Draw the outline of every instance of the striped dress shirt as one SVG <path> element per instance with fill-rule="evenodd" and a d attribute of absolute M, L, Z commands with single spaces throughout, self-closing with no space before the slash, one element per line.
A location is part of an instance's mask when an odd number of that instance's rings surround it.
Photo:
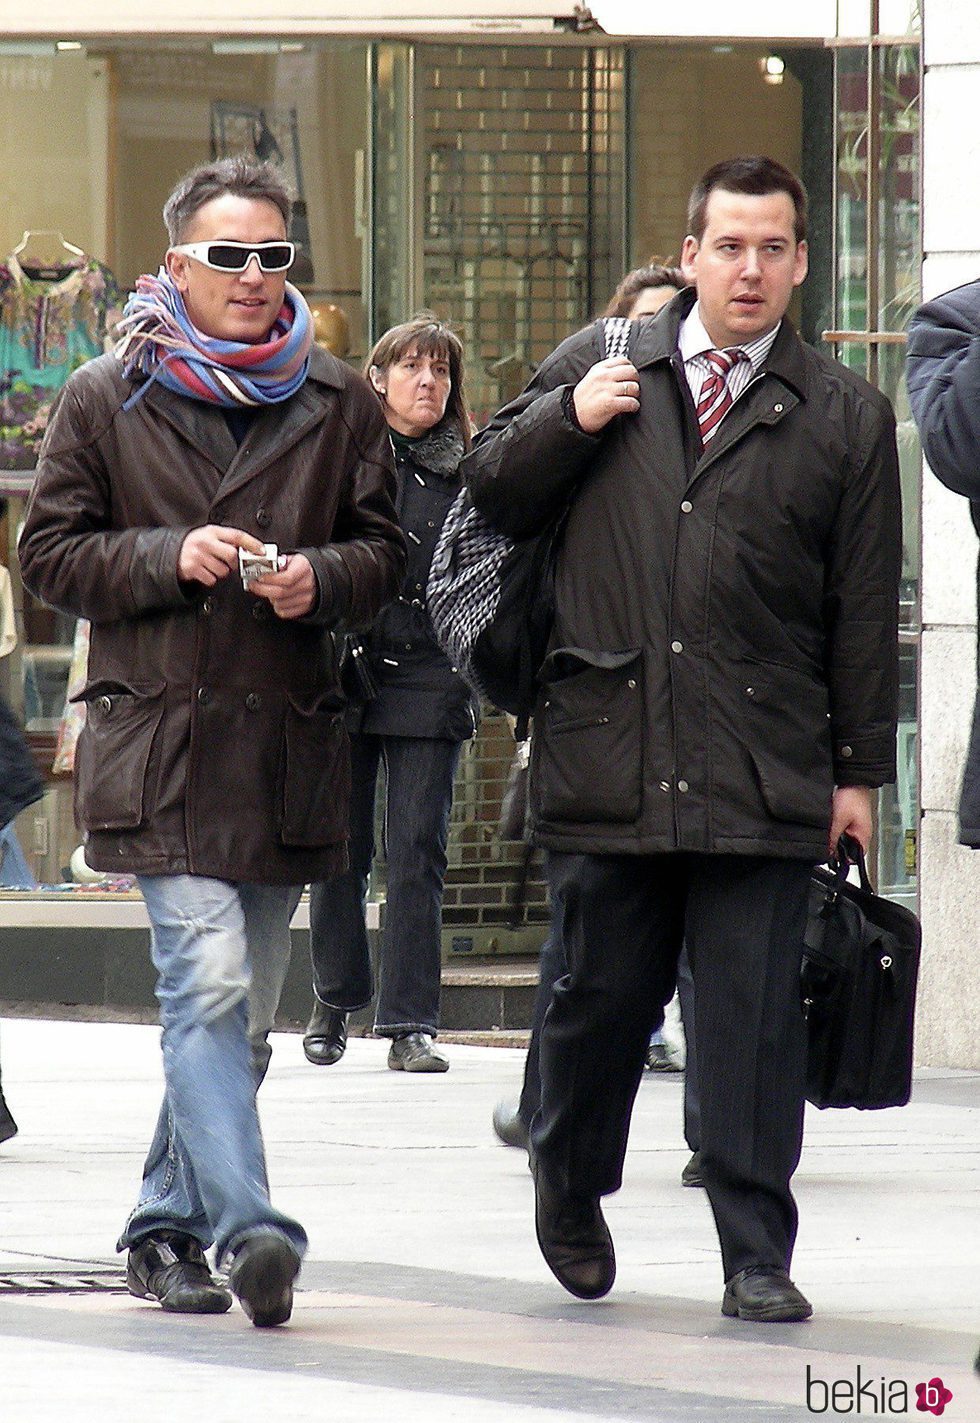
<path fill-rule="evenodd" d="M 707 377 L 713 373 L 704 353 L 716 349 L 700 318 L 699 303 L 696 303 L 681 325 L 678 338 L 678 346 L 684 365 L 684 369 L 695 407 L 698 406 L 702 387 Z M 763 369 L 779 330 L 779 326 L 749 343 L 738 343 L 738 348 L 745 352 L 747 360 L 736 362 L 729 373 L 727 383 L 734 404 L 745 389 Z"/>

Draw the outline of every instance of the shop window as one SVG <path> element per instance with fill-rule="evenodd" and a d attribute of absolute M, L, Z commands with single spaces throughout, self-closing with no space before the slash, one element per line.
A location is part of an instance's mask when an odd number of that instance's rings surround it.
<path fill-rule="evenodd" d="M 79 838 L 71 816 L 72 741 L 79 723 L 65 714 L 69 679 L 84 677 L 84 633 L 70 617 L 42 606 L 22 589 L 17 571 L 16 540 L 50 406 L 74 368 L 111 346 L 113 329 L 138 274 L 156 271 L 167 245 L 161 210 L 174 181 L 187 169 L 214 156 L 244 150 L 280 163 L 298 198 L 294 230 L 301 252 L 292 276 L 314 308 L 318 340 L 357 364 L 366 352 L 368 339 L 363 214 L 351 200 L 363 172 L 367 133 L 368 46 L 352 42 L 241 45 L 184 41 L 140 45 L 131 38 L 49 53 L 11 50 L 0 57 L 0 124 L 6 140 L 0 203 L 0 491 L 9 501 L 0 559 L 9 566 L 19 642 L 0 667 L 5 693 L 23 718 L 39 763 L 51 779 L 48 794 L 18 825 L 23 848 L 38 880 L 56 882 L 67 874 Z"/>
<path fill-rule="evenodd" d="M 903 559 L 900 612 L 900 695 L 897 784 L 880 792 L 877 855 L 880 888 L 888 895 L 914 903 L 916 891 L 918 805 L 916 681 L 919 643 L 920 493 L 921 452 L 904 382 L 905 328 L 921 297 L 921 219 L 919 199 L 920 131 L 920 56 L 918 43 L 879 42 L 874 35 L 870 44 L 836 49 L 836 143 L 835 326 L 825 334 L 841 361 L 874 383 L 886 394 L 895 409 L 903 502 Z"/>

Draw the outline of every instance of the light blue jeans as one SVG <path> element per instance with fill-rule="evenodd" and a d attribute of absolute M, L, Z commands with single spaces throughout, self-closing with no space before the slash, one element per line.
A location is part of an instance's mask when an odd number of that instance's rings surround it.
<path fill-rule="evenodd" d="M 19 843 L 13 820 L 0 831 L 0 887 L 8 888 L 37 889 L 37 883 Z"/>
<path fill-rule="evenodd" d="M 158 976 L 156 991 L 160 1006 L 165 1087 L 164 1099 L 145 1167 L 139 1200 L 116 1247 L 122 1251 L 163 1230 L 176 1230 L 196 1238 L 205 1249 L 215 1243 L 218 1265 L 246 1236 L 266 1229 L 284 1235 L 301 1256 L 308 1241 L 302 1226 L 272 1208 L 255 1097 L 271 1054 L 267 1043 L 289 961 L 289 925 L 301 888 L 234 883 L 197 876 L 140 876 L 139 881 L 152 926 L 152 957 Z"/>

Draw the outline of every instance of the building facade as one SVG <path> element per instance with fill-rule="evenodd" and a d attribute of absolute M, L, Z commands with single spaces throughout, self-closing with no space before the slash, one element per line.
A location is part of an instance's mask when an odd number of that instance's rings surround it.
<path fill-rule="evenodd" d="M 51 0 L 41 20 L 1 0 L 0 109 L 10 157 L 0 178 L 0 250 L 22 306 L 8 316 L 16 351 L 6 364 L 0 484 L 12 502 L 4 533 L 23 637 L 0 671 L 47 766 L 71 729 L 62 717 L 78 630 L 20 593 L 16 575 L 15 530 L 47 397 L 76 355 L 80 307 L 68 301 L 81 255 L 105 274 L 104 300 L 83 310 L 88 340 L 103 341 L 118 299 L 162 254 L 161 204 L 177 174 L 212 154 L 246 149 L 282 161 L 299 195 L 300 282 L 329 345 L 357 365 L 381 329 L 424 306 L 455 322 L 467 347 L 471 407 L 478 422 L 523 386 L 536 363 L 565 335 L 599 312 L 624 269 L 678 253 L 689 186 L 712 161 L 737 151 L 768 151 L 802 173 L 812 197 L 811 274 L 793 311 L 802 333 L 881 385 L 897 407 L 906 513 L 902 602 L 902 697 L 899 785 L 882 792 L 876 857 L 880 887 L 923 911 L 927 932 L 920 1025 L 920 1060 L 980 1066 L 980 1048 L 957 984 L 972 955 L 968 852 L 953 849 L 952 813 L 973 661 L 958 654 L 973 635 L 972 544 L 964 509 L 927 482 L 924 555 L 920 534 L 921 457 L 903 386 L 904 327 L 922 292 L 922 21 L 914 0 L 824 0 L 793 21 L 767 0 L 753 6 L 743 34 L 724 34 L 732 9 L 702 4 L 695 19 L 620 0 L 586 9 L 567 0 L 486 0 L 479 18 L 459 0 L 379 0 L 358 20 L 324 0 L 177 0 L 151 18 L 131 0 L 92 0 L 80 31 L 77 7 Z M 445 917 L 447 955 L 533 949 L 544 930 L 543 890 L 534 874 L 518 930 L 507 927 L 523 852 L 494 831 L 510 747 L 503 719 L 491 716 L 460 769 Z M 953 119 L 980 63 L 978 21 L 926 14 L 926 147 L 938 160 L 924 175 L 928 286 L 937 291 L 971 266 L 969 206 L 949 167 L 959 139 Z M 62 771 L 18 829 L 40 880 L 59 882 L 76 845 L 69 772 Z M 0 902 L 0 923 L 80 912 L 49 894 L 25 912 L 23 895 Z M 26 294 L 17 249 L 27 236 L 55 274 Z M 102 892 L 107 920 L 134 912 L 119 887 Z M 924 724 L 922 822 L 918 776 L 920 648 Z M 929 617 L 922 632 L 918 579 L 925 560 Z M 946 995 L 964 1004 L 962 1026 L 952 1024 Z M 87 890 L 84 913 L 97 918 L 100 891 Z M 950 696 L 952 656 L 965 684 Z M 930 703 L 930 667 L 942 668 Z"/>
<path fill-rule="evenodd" d="M 972 851 L 957 844 L 957 803 L 977 682 L 977 545 L 964 500 L 950 493 L 926 470 L 922 490 L 922 636 L 920 662 L 921 787 L 920 867 L 924 954 L 919 1010 L 918 1057 L 924 1063 L 979 1068 L 980 1058 L 976 984 L 980 970 L 980 896 L 976 890 L 980 865 Z M 962 123 L 963 105 L 972 105 L 980 87 L 980 14 L 975 7 L 961 7 L 947 0 L 927 0 L 924 25 L 923 152 L 923 295 L 929 298 L 980 276 L 980 195 L 972 178 L 980 160 L 980 141 L 975 126 Z"/>

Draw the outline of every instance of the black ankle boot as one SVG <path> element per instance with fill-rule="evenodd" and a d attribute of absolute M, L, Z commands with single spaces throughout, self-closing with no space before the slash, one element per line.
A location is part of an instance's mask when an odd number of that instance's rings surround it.
<path fill-rule="evenodd" d="M 334 1065 L 345 1053 L 347 1038 L 347 1013 L 332 1009 L 316 1001 L 310 1021 L 303 1039 L 303 1048 L 307 1060 L 315 1065 Z"/>

